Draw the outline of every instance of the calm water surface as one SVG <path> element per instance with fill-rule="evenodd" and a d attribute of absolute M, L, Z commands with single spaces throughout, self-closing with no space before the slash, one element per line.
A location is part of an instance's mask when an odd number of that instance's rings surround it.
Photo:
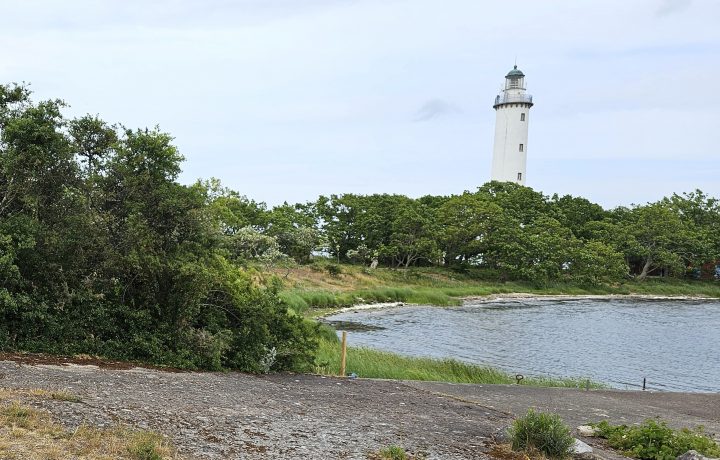
<path fill-rule="evenodd" d="M 473 363 L 490 365 L 507 371 L 526 375 L 589 378 L 620 388 L 635 389 L 647 378 L 649 389 L 673 391 L 720 391 L 720 301 L 636 300 L 617 300 L 578 299 L 568 300 L 513 299 L 496 301 L 470 301 L 459 307 L 448 308 L 417 306 L 343 313 L 328 318 L 329 322 L 344 321 L 343 328 L 350 329 L 353 323 L 370 326 L 369 330 L 354 330 L 349 333 L 349 344 L 366 346 L 413 356 L 449 357 Z"/>

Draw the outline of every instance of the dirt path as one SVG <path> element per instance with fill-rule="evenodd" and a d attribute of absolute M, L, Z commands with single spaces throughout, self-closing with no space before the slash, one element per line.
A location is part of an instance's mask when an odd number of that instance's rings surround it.
<path fill-rule="evenodd" d="M 303 375 L 254 376 L 236 373 L 174 373 L 139 368 L 125 369 L 73 365 L 41 364 L 29 365 L 0 360 L 0 387 L 66 390 L 80 397 L 82 402 L 36 401 L 70 428 L 83 423 L 106 426 L 121 422 L 141 428 L 156 430 L 170 436 L 185 458 L 310 459 L 365 459 L 369 453 L 391 445 L 399 445 L 412 452 L 424 452 L 434 459 L 468 459 L 485 458 L 483 452 L 491 437 L 510 423 L 514 414 L 523 413 L 531 406 L 557 411 L 572 425 L 602 417 L 629 423 L 659 414 L 676 424 L 692 426 L 702 421 L 712 433 L 720 433 L 720 395 L 645 394 L 637 392 L 561 390 L 511 386 L 461 385 L 373 380 L 345 380 Z"/>

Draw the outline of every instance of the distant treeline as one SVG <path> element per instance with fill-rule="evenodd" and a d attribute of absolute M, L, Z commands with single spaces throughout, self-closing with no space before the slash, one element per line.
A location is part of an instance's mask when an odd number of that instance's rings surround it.
<path fill-rule="evenodd" d="M 230 252 L 240 259 L 267 257 L 271 253 L 288 255 L 297 263 L 303 263 L 319 252 L 340 262 L 376 264 L 388 267 L 443 266 L 458 269 L 471 267 L 486 279 L 530 281 L 534 282 L 565 281 L 588 285 L 631 279 L 641 280 L 650 275 L 697 278 L 715 276 L 715 261 L 720 260 L 720 201 L 699 191 L 669 197 L 654 203 L 606 210 L 584 198 L 555 195 L 548 197 L 527 187 L 511 183 L 489 182 L 472 192 L 448 196 L 426 196 L 416 199 L 400 195 L 335 195 L 319 198 L 316 202 L 292 205 L 285 204 L 271 209 L 228 190 L 215 197 L 212 204 L 217 210 Z"/>
<path fill-rule="evenodd" d="M 0 84 L 0 349 L 92 354 L 196 368 L 260 370 L 310 367 L 317 344 L 317 326 L 289 312 L 278 296 L 280 281 L 262 274 L 265 269 L 307 263 L 314 257 L 328 257 L 337 261 L 391 267 L 441 265 L 461 270 L 468 268 L 496 280 L 516 279 L 537 282 L 564 280 L 580 284 L 596 284 L 661 273 L 673 277 L 696 276 L 703 265 L 717 260 L 720 253 L 720 215 L 718 201 L 698 191 L 646 205 L 606 210 L 580 197 L 547 197 L 528 188 L 506 183 L 487 183 L 475 191 L 453 196 L 428 196 L 416 199 L 395 195 L 345 195 L 322 197 L 311 203 L 278 206 L 270 209 L 210 180 L 187 186 L 177 182 L 182 160 L 169 135 L 156 129 L 133 130 L 109 124 L 95 116 L 65 119 L 61 100 L 33 102 L 26 87 Z"/>

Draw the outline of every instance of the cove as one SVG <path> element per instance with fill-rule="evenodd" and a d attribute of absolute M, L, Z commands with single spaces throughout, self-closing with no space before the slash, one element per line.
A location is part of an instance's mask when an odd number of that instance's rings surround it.
<path fill-rule="evenodd" d="M 407 355 L 454 359 L 498 368 L 514 374 L 555 377 L 589 378 L 619 389 L 640 389 L 645 377 L 648 389 L 665 391 L 720 392 L 720 300 L 697 300 L 617 298 L 605 299 L 561 299 L 524 299 L 469 300 L 459 307 L 408 306 L 396 308 L 339 313 L 326 318 L 331 323 L 345 322 L 355 325 L 349 333 L 349 345 L 364 346 Z"/>

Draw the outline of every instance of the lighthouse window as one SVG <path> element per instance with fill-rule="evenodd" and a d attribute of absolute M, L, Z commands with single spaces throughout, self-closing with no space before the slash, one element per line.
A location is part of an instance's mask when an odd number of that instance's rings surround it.
<path fill-rule="evenodd" d="M 519 144 L 519 151 L 522 152 L 524 151 L 524 144 Z"/>
<path fill-rule="evenodd" d="M 517 176 L 517 180 L 520 181 L 522 180 L 522 173 L 520 172 L 518 172 Z"/>
<path fill-rule="evenodd" d="M 521 119 L 521 121 L 525 121 L 525 113 L 521 113 L 520 121 Z"/>

